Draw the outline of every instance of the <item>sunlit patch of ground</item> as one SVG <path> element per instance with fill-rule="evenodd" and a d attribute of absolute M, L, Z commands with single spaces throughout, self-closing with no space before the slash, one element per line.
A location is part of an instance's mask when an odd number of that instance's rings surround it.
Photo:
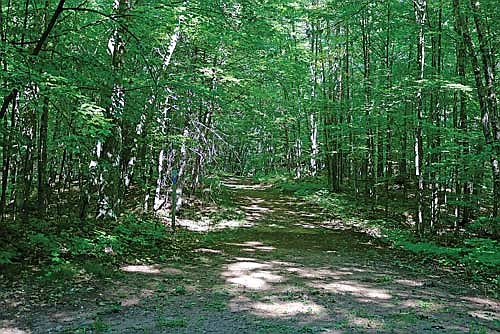
<path fill-rule="evenodd" d="M 500 301 L 496 301 L 492 299 L 481 297 L 474 297 L 466 296 L 461 298 L 464 299 L 462 300 L 472 303 L 480 305 L 489 306 L 493 307 L 498 310 L 499 310 L 500 313 Z"/>
<path fill-rule="evenodd" d="M 394 280 L 394 284 L 395 283 L 409 287 L 420 287 L 424 285 L 424 282 L 415 280 L 405 279 L 398 279 Z"/>
<path fill-rule="evenodd" d="M 247 242 L 239 243 L 226 243 L 226 245 L 244 247 L 242 250 L 247 251 L 260 251 L 269 252 L 275 250 L 276 248 L 272 246 L 267 246 L 262 243 L 263 242 L 253 241 L 245 241 Z"/>
<path fill-rule="evenodd" d="M 320 319 L 326 316 L 327 312 L 323 306 L 319 305 L 312 301 L 282 301 L 272 298 L 272 300 L 262 301 L 254 301 L 247 297 L 241 296 L 237 296 L 231 300 L 229 307 L 232 312 L 249 312 L 255 315 L 268 318 L 286 318 L 298 316 L 307 316 L 310 320 L 315 319 Z"/>
<path fill-rule="evenodd" d="M 0 333 L 3 334 L 28 334 L 32 332 L 30 331 L 22 330 L 17 328 L 11 327 L 0 327 Z"/>
<path fill-rule="evenodd" d="M 256 211 L 261 213 L 264 212 L 271 212 L 272 210 L 272 209 L 260 206 L 256 204 L 253 204 L 249 206 L 243 206 L 242 208 L 246 210 L 248 212 L 254 212 Z"/>
<path fill-rule="evenodd" d="M 176 268 L 167 267 L 158 265 L 125 265 L 120 268 L 123 272 L 135 273 L 154 274 L 161 274 L 180 275 L 184 272 Z"/>
<path fill-rule="evenodd" d="M 500 321 L 500 314 L 488 311 L 482 310 L 473 310 L 475 311 L 470 311 L 469 314 L 470 315 L 473 317 L 489 321 Z"/>
<path fill-rule="evenodd" d="M 273 265 L 268 263 L 263 263 L 252 261 L 244 260 L 229 264 L 226 269 L 221 275 L 226 278 L 227 283 L 235 286 L 253 290 L 267 290 L 271 289 L 273 283 L 282 282 L 286 279 L 284 277 L 273 272 Z"/>
<path fill-rule="evenodd" d="M 211 220 L 203 220 L 181 219 L 177 219 L 176 224 L 191 231 L 200 232 L 205 232 L 225 229 L 228 228 L 247 228 L 252 227 L 256 224 L 247 220 L 237 220 L 231 219 L 215 222 Z"/>
<path fill-rule="evenodd" d="M 262 302 L 254 302 L 250 306 L 254 313 L 260 316 L 269 317 L 288 317 L 300 315 L 310 315 L 318 318 L 326 314 L 325 308 L 310 301 L 306 302 L 287 302 L 277 301 L 275 302 L 266 303 Z"/>
<path fill-rule="evenodd" d="M 381 299 L 385 300 L 393 298 L 387 290 L 383 289 L 374 288 L 362 285 L 358 282 L 354 281 L 338 281 L 340 282 L 328 283 L 310 283 L 309 285 L 317 289 L 323 289 L 330 292 L 341 294 L 350 294 L 357 297 L 362 298 L 367 298 L 377 300 Z"/>
<path fill-rule="evenodd" d="M 365 220 L 352 220 L 346 221 L 338 219 L 330 219 L 332 220 L 327 220 L 320 222 L 314 225 L 327 229 L 338 230 L 343 230 L 350 231 L 350 230 L 362 232 L 368 235 L 376 238 L 380 238 L 384 236 L 384 235 L 380 229 L 381 228 L 369 226 L 369 222 Z"/>
<path fill-rule="evenodd" d="M 225 186 L 230 189 L 239 190 L 263 190 L 268 189 L 272 187 L 272 185 L 260 184 L 239 184 L 240 180 L 236 180 L 228 179 L 222 183 Z"/>

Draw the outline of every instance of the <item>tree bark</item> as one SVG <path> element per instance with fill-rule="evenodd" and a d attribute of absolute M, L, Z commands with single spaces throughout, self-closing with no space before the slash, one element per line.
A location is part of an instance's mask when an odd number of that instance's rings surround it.
<path fill-rule="evenodd" d="M 416 96 L 416 116 L 415 139 L 415 173 L 417 180 L 417 232 L 420 234 L 424 232 L 424 219 L 423 214 L 424 204 L 424 177 L 422 168 L 423 166 L 423 146 L 422 129 L 424 104 L 423 93 L 423 84 L 425 64 L 425 29 L 427 5 L 426 0 L 414 0 L 414 5 L 416 22 L 419 28 L 417 47 L 417 63 L 418 67 L 417 76 L 418 86 Z"/>
<path fill-rule="evenodd" d="M 484 34 L 484 29 L 482 21 L 480 17 L 480 5 L 479 1 L 471 1 L 475 25 L 479 41 L 483 67 L 481 68 L 475 48 L 474 44 L 464 17 L 460 10 L 459 0 L 453 0 L 454 13 L 457 21 L 457 29 L 461 36 L 467 48 L 473 71 L 481 114 L 481 120 L 482 130 L 486 144 L 490 151 L 490 162 L 493 179 L 493 201 L 492 216 L 497 218 L 499 214 L 500 192 L 500 165 L 499 161 L 500 151 L 500 131 L 498 123 L 497 98 L 496 98 L 494 65 L 491 62 L 492 56 L 487 44 Z M 483 71 L 485 83 L 481 77 L 481 71 Z"/>

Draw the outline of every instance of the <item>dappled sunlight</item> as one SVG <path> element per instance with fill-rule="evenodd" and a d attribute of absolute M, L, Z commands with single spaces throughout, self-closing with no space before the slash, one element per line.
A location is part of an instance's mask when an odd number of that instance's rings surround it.
<path fill-rule="evenodd" d="M 349 294 L 355 296 L 355 297 L 366 298 L 366 297 L 377 300 L 387 300 L 392 298 L 392 297 L 387 290 L 368 287 L 362 285 L 357 282 L 351 281 L 338 281 L 340 282 L 328 283 L 321 283 L 315 282 L 307 284 L 314 288 L 318 289 L 322 289 L 331 292 L 341 294 Z"/>
<path fill-rule="evenodd" d="M 178 218 L 176 222 L 177 225 L 185 228 L 191 231 L 200 232 L 204 232 L 208 231 L 212 228 L 211 223 L 209 220 L 195 220 L 182 218 Z"/>
<path fill-rule="evenodd" d="M 226 269 L 221 275 L 225 278 L 227 283 L 236 287 L 241 287 L 252 290 L 269 290 L 272 286 L 273 283 L 283 282 L 285 279 L 280 275 L 274 272 L 272 264 L 256 262 L 258 260 L 242 258 L 240 261 L 229 264 Z"/>
<path fill-rule="evenodd" d="M 467 297 L 462 297 L 462 300 L 476 304 L 487 306 L 491 306 L 500 311 L 500 301 L 482 297 L 475 297 L 465 296 Z"/>
<path fill-rule="evenodd" d="M 247 274 L 241 274 L 235 277 L 231 277 L 227 279 L 227 282 L 232 284 L 253 290 L 266 290 L 270 289 L 272 283 L 280 282 L 283 278 L 281 276 L 273 274 L 263 271 L 260 271 Z"/>
<path fill-rule="evenodd" d="M 478 310 L 472 310 L 468 312 L 470 316 L 489 321 L 500 321 L 500 301 L 487 298 L 477 297 L 472 297 L 468 296 L 460 298 L 464 301 L 468 302 L 470 307 L 486 307 L 489 309 L 487 310 L 482 309 Z"/>
<path fill-rule="evenodd" d="M 354 222 L 335 219 L 327 220 L 326 216 L 290 198 L 275 198 L 280 194 L 261 191 L 260 186 L 243 185 L 240 189 L 248 189 L 236 201 L 237 208 L 196 212 L 188 219 L 180 217 L 177 221 L 179 226 L 195 231 L 216 231 L 229 228 L 252 227 L 240 233 L 231 232 L 214 242 L 200 243 L 193 250 L 195 257 L 187 263 L 179 263 L 173 268 L 166 265 L 133 263 L 121 266 L 122 276 L 130 280 L 127 284 L 116 284 L 108 291 L 97 291 L 94 297 L 70 310 L 59 308 L 36 322 L 50 321 L 57 325 L 72 323 L 92 324 L 94 314 L 102 314 L 101 320 L 115 319 L 111 324 L 114 333 L 124 328 L 119 324 L 133 319 L 130 323 L 146 328 L 145 323 L 155 332 L 200 332 L 191 327 L 183 329 L 153 327 L 163 322 L 173 326 L 178 322 L 192 327 L 192 319 L 208 316 L 217 327 L 219 321 L 227 327 L 249 329 L 241 332 L 286 333 L 312 332 L 333 334 L 351 332 L 388 333 L 392 332 L 417 333 L 436 330 L 466 332 L 473 326 L 466 324 L 466 320 L 493 328 L 500 319 L 500 308 L 497 300 L 449 293 L 443 272 L 435 270 L 424 274 L 398 267 L 386 253 L 377 249 L 380 244 L 365 234 L 377 235 L 375 231 L 370 232 L 364 221 Z M 27 334 L 21 322 L 0 323 L 0 333 Z"/>
<path fill-rule="evenodd" d="M 260 206 L 256 204 L 253 204 L 249 206 L 243 206 L 240 208 L 250 211 L 266 212 L 270 212 L 273 211 L 272 209 L 265 207 Z"/>
<path fill-rule="evenodd" d="M 321 222 L 317 222 L 317 226 L 323 228 L 332 230 L 343 231 L 352 231 L 361 232 L 375 238 L 380 238 L 384 236 L 382 232 L 379 227 L 369 226 L 369 221 L 365 220 L 350 220 L 346 221 L 339 219 L 331 219 L 329 220 L 325 220 Z"/>
<path fill-rule="evenodd" d="M 497 311 L 496 313 L 488 311 L 482 310 L 476 310 L 468 312 L 469 315 L 473 317 L 488 321 L 500 321 L 500 315 Z"/>
<path fill-rule="evenodd" d="M 359 316 L 354 316 L 349 319 L 350 323 L 358 327 L 374 330 L 372 329 L 380 329 L 384 328 L 385 324 L 385 322 L 381 319 L 368 318 Z"/>
<path fill-rule="evenodd" d="M 348 274 L 350 275 L 354 273 L 354 272 L 363 273 L 368 271 L 365 269 L 360 268 L 356 267 L 342 267 L 337 270 L 340 271 L 344 274 Z"/>
<path fill-rule="evenodd" d="M 346 332 L 342 330 L 332 329 L 325 328 L 325 329 L 321 331 L 321 334 L 342 334 Z"/>
<path fill-rule="evenodd" d="M 398 284 L 410 287 L 419 287 L 424 285 L 424 282 L 420 281 L 405 279 L 397 279 L 393 281 Z"/>
<path fill-rule="evenodd" d="M 223 220 L 216 222 L 209 220 L 198 220 L 186 219 L 180 218 L 182 219 L 177 219 L 177 225 L 185 228 L 191 231 L 198 232 L 205 232 L 225 229 L 228 228 L 245 228 L 252 227 L 256 224 L 248 220 L 237 220 L 233 219 Z"/>
<path fill-rule="evenodd" d="M 299 226 L 303 228 L 310 229 L 318 228 L 318 226 L 311 224 L 297 223 L 293 225 L 295 226 Z"/>
<path fill-rule="evenodd" d="M 292 267 L 285 269 L 290 273 L 292 273 L 298 275 L 299 277 L 311 279 L 325 279 L 327 278 L 336 279 L 340 278 L 343 273 L 337 273 L 327 269 L 309 268 L 311 267 L 305 268 Z"/>
<path fill-rule="evenodd" d="M 237 182 L 241 182 L 241 180 L 237 180 L 236 179 L 236 183 L 231 183 L 227 181 L 221 183 L 225 186 L 230 189 L 239 190 L 261 190 L 268 189 L 272 187 L 272 185 L 266 184 L 245 184 L 237 183 Z"/>
<path fill-rule="evenodd" d="M 401 304 L 404 308 L 411 308 L 433 312 L 437 311 L 440 309 L 442 309 L 442 305 L 435 302 L 428 301 L 424 301 L 419 299 L 406 299 L 408 300 L 404 300 Z"/>
<path fill-rule="evenodd" d="M 308 320 L 323 318 L 327 316 L 327 312 L 325 308 L 312 301 L 287 301 L 275 300 L 261 301 L 255 301 L 245 296 L 237 296 L 230 301 L 229 307 L 232 312 L 241 312 L 245 311 L 258 316 L 268 318 L 285 318 L 299 316 L 306 316 L 312 318 Z"/>
<path fill-rule="evenodd" d="M 262 203 L 266 203 L 266 201 L 264 199 L 260 198 L 245 196 L 243 197 L 241 197 L 240 200 L 243 200 L 247 202 L 257 204 Z"/>
<path fill-rule="evenodd" d="M 479 322 L 493 322 L 498 319 L 498 305 L 493 300 L 470 297 L 459 298 L 448 294 L 438 284 L 442 277 L 436 273 L 427 273 L 424 278 L 402 274 L 401 270 L 377 258 L 373 263 L 365 260 L 364 254 L 375 254 L 380 246 L 375 239 L 382 235 L 376 228 L 372 228 L 366 220 L 343 220 L 336 218 L 327 219 L 323 213 L 312 210 L 298 200 L 262 191 L 259 186 L 242 185 L 232 189 L 248 189 L 237 199 L 238 209 L 246 218 L 233 224 L 206 222 L 207 230 L 216 230 L 219 226 L 239 227 L 243 225 L 254 227 L 256 232 L 243 239 L 229 240 L 222 246 L 223 252 L 209 248 L 196 250 L 207 254 L 224 254 L 228 261 L 218 273 L 224 282 L 223 288 L 231 293 L 226 305 L 231 313 L 244 312 L 249 316 L 278 320 L 291 319 L 308 323 L 319 321 L 330 324 L 320 333 L 343 333 L 354 329 L 367 332 L 388 332 L 392 328 L 408 332 L 421 332 L 434 316 L 446 319 L 442 326 L 447 330 L 462 329 L 453 321 L 454 308 L 465 309 L 462 314 L 468 314 Z M 436 282 L 429 290 L 426 286 L 427 281 Z"/>
<path fill-rule="evenodd" d="M 266 317 L 287 317 L 301 315 L 308 315 L 316 317 L 324 316 L 326 313 L 324 307 L 313 302 L 309 301 L 300 302 L 296 301 L 294 302 L 276 301 L 268 303 L 260 302 L 254 302 L 250 306 L 256 314 Z"/>
<path fill-rule="evenodd" d="M 154 274 L 158 274 L 162 273 L 158 266 L 154 265 L 127 265 L 122 267 L 121 266 L 121 270 L 125 272 L 139 273 Z"/>
<path fill-rule="evenodd" d="M 219 230 L 229 228 L 246 228 L 253 227 L 255 224 L 249 221 L 245 220 L 224 220 L 215 224 L 213 227 L 214 230 Z"/>
<path fill-rule="evenodd" d="M 276 223 L 273 223 L 266 226 L 280 229 L 284 229 L 288 228 L 287 226 L 275 224 Z"/>
<path fill-rule="evenodd" d="M 123 272 L 133 273 L 156 274 L 161 274 L 180 275 L 184 273 L 180 269 L 168 267 L 157 265 L 125 265 L 120 268 Z"/>
<path fill-rule="evenodd" d="M 230 273 L 237 273 L 249 271 L 257 269 L 270 269 L 272 265 L 255 262 L 238 262 L 230 264 L 227 268 Z"/>
<path fill-rule="evenodd" d="M 224 253 L 223 252 L 222 250 L 213 249 L 205 248 L 199 248 L 194 250 L 196 251 L 194 252 L 203 253 L 220 254 Z"/>
<path fill-rule="evenodd" d="M 258 247 L 253 247 L 256 249 L 261 251 L 268 252 L 275 250 L 277 248 L 270 246 L 256 246 Z"/>
<path fill-rule="evenodd" d="M 294 263 L 285 261 L 277 260 L 272 260 L 268 262 L 274 265 L 281 266 L 295 266 L 298 264 Z"/>
<path fill-rule="evenodd" d="M 246 241 L 248 242 L 238 243 L 226 243 L 226 245 L 236 246 L 241 247 L 245 247 L 241 249 L 241 250 L 249 252 L 261 251 L 265 252 L 269 252 L 275 250 L 276 248 L 272 246 L 267 246 L 260 242 L 256 241 Z"/>
<path fill-rule="evenodd" d="M 31 333 L 31 331 L 19 329 L 20 328 L 10 327 L 0 327 L 0 333 L 3 334 L 27 334 Z"/>

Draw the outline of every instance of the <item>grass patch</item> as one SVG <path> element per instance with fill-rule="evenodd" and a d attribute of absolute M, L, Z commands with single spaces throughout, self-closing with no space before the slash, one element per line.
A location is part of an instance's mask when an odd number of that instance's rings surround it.
<path fill-rule="evenodd" d="M 168 328 L 181 328 L 186 327 L 188 323 L 187 319 L 183 318 L 177 318 L 171 319 L 163 317 L 158 317 L 156 320 L 156 325 L 157 327 Z"/>

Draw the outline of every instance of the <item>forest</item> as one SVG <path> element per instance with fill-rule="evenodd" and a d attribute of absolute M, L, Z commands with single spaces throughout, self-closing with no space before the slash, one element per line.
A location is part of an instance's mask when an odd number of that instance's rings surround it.
<path fill-rule="evenodd" d="M 23 290 L 50 291 L 42 299 L 59 296 L 47 303 L 31 297 L 33 305 L 60 305 L 79 286 L 97 290 L 111 279 L 137 282 L 138 277 L 123 279 L 125 265 L 140 266 L 176 277 L 156 292 L 187 299 L 201 293 L 172 273 L 163 272 L 162 265 L 176 263 L 186 279 L 197 281 L 185 267 L 212 255 L 213 268 L 224 266 L 221 253 L 240 254 L 250 247 L 255 254 L 283 247 L 297 253 L 259 258 L 259 266 L 278 266 L 274 261 L 292 261 L 303 249 L 329 249 L 328 234 L 348 254 L 370 243 L 350 265 L 354 267 L 372 261 L 404 267 L 386 273 L 372 267 L 374 284 L 395 286 L 398 281 L 423 279 L 437 267 L 456 276 L 458 293 L 485 295 L 484 314 L 467 323 L 449 323 L 438 315 L 430 330 L 451 332 L 488 333 L 500 330 L 500 121 L 497 73 L 500 69 L 500 9 L 498 0 L 113 0 L 0 0 L 0 280 L 0 333 L 46 333 L 53 325 L 67 333 L 139 332 L 115 325 L 127 311 L 122 303 L 103 315 L 101 310 L 63 325 L 45 321 L 53 308 L 38 312 L 20 311 L 18 306 L 30 299 Z M 311 314 L 296 313 L 294 322 L 282 314 L 271 319 L 269 328 L 254 318 L 242 333 L 275 333 L 412 332 L 426 331 L 430 316 L 410 313 L 401 320 L 388 310 L 360 324 L 351 313 L 340 318 L 318 300 L 327 298 L 308 291 L 329 317 L 344 324 L 339 332 L 306 318 Z M 208 333 L 212 325 L 192 323 L 190 318 L 162 314 L 153 323 L 135 319 L 154 333 Z M 210 320 L 214 312 L 229 312 L 236 292 L 211 290 L 217 294 L 206 318 Z M 235 315 L 253 308 L 252 317 L 262 318 L 256 303 L 237 307 L 231 321 L 213 333 L 234 333 L 242 320 Z M 334 286 L 359 304 L 362 291 L 370 297 L 379 285 L 360 288 L 367 276 L 358 278 L 356 289 Z M 283 267 L 258 278 L 277 285 L 268 275 L 291 279 L 280 271 L 299 272 L 296 267 Z M 413 262 L 422 267 L 418 273 L 408 274 Z M 215 279 L 242 280 L 214 272 Z M 305 232 L 309 224 L 318 241 Z M 433 278 L 430 290 L 440 288 Z M 385 289 L 393 297 L 397 288 Z M 429 305 L 425 311 L 441 312 Z M 447 306 L 460 304 L 446 299 Z M 310 259 L 320 258 L 315 250 Z"/>

